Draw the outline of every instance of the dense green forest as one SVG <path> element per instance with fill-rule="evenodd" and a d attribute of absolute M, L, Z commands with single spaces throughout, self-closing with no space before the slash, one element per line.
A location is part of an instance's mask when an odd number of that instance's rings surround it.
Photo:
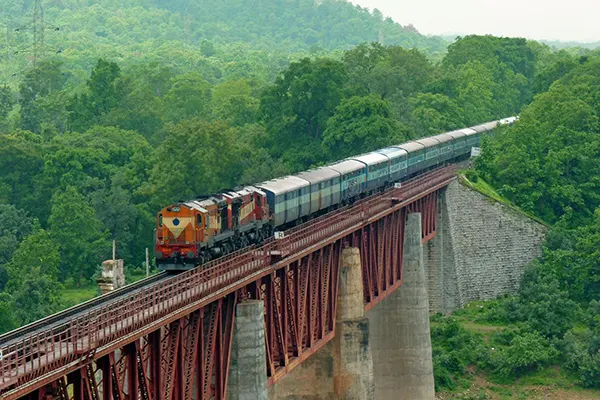
<path fill-rule="evenodd" d="M 382 15 L 377 9 L 372 12 L 344 1 L 332 0 L 128 0 L 42 0 L 44 15 L 44 46 L 39 45 L 38 53 L 43 53 L 47 56 L 60 54 L 72 81 L 82 84 L 98 58 L 106 58 L 119 63 L 121 67 L 142 63 L 147 64 L 157 62 L 177 73 L 194 71 L 202 74 L 207 81 L 213 83 L 223 78 L 242 78 L 253 77 L 270 82 L 289 62 L 306 55 L 328 54 L 348 49 L 362 42 L 378 42 L 410 48 L 417 47 L 430 54 L 440 55 L 444 52 L 448 43 L 440 38 L 427 37 L 419 34 L 409 27 L 403 27 Z M 33 17 L 35 0 L 3 0 L 0 5 L 0 76 L 15 85 L 22 79 L 33 57 Z M 43 27 L 38 17 L 38 32 Z"/>
<path fill-rule="evenodd" d="M 497 194 L 550 224 L 550 229 L 543 247 L 543 255 L 526 270 L 517 296 L 504 298 L 460 311 L 450 318 L 434 317 L 433 336 L 437 387 L 456 390 L 460 388 L 468 366 L 476 365 L 478 370 L 488 372 L 494 382 L 515 384 L 517 379 L 537 374 L 537 382 L 566 387 L 574 383 L 589 388 L 600 388 L 600 106 L 598 102 L 600 91 L 600 59 L 597 55 L 575 56 L 559 53 L 536 74 L 533 101 L 522 110 L 518 123 L 495 136 L 486 138 L 483 147 L 483 155 L 476 163 L 476 171 L 470 171 L 466 176 L 473 182 L 483 179 L 497 189 Z M 467 321 L 470 325 L 484 324 L 484 334 L 475 334 L 463 328 L 459 321 Z M 548 366 L 559 366 L 562 372 L 548 374 L 542 371 Z"/>
<path fill-rule="evenodd" d="M 484 142 L 484 154 L 467 177 L 491 183 L 504 198 L 552 225 L 542 256 L 526 273 L 518 296 L 502 299 L 468 312 L 470 318 L 500 327 L 486 340 L 449 318 L 438 317 L 432 329 L 437 389 L 456 390 L 472 366 L 506 382 L 549 365 L 560 365 L 582 386 L 597 387 L 600 380 L 600 177 L 600 55 L 590 51 L 554 51 L 545 45 L 524 39 L 466 36 L 451 44 L 421 35 L 345 1 L 267 0 L 244 1 L 132 0 L 126 1 L 44 0 L 45 46 L 33 60 L 31 26 L 33 1 L 7 0 L 0 4 L 0 20 L 6 25 L 6 40 L 0 39 L 0 153 L 0 331 L 7 331 L 73 304 L 68 292 L 93 287 L 101 262 L 110 256 L 112 239 L 131 276 L 142 267 L 146 247 L 152 248 L 155 213 L 168 202 L 292 172 L 384 146 L 520 113 L 521 121 Z M 487 340 L 499 350 L 491 354 Z"/>

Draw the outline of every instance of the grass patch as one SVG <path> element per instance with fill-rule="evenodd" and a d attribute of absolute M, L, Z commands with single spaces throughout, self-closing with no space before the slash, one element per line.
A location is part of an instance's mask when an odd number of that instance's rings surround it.
<path fill-rule="evenodd" d="M 84 302 L 93 298 L 100 294 L 98 286 L 90 283 L 85 285 L 77 286 L 71 283 L 66 283 L 63 289 L 60 294 L 66 308 L 71 307 L 80 303 Z"/>
<path fill-rule="evenodd" d="M 507 199 L 499 194 L 495 189 L 480 177 L 477 177 L 476 182 L 468 179 L 467 176 L 466 170 L 458 171 L 459 182 L 464 185 L 482 194 L 487 197 L 508 207 L 549 228 L 549 225 L 545 221 L 534 215 L 524 211 Z"/>

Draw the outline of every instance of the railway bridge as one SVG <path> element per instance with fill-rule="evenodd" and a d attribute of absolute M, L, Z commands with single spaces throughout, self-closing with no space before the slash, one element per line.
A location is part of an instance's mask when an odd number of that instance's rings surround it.
<path fill-rule="evenodd" d="M 442 256 L 452 246 L 447 239 L 453 233 L 440 227 L 448 218 L 440 207 L 446 187 L 456 184 L 454 165 L 430 172 L 380 193 L 286 231 L 285 236 L 241 251 L 178 275 L 159 274 L 0 337 L 0 399 L 149 399 L 153 400 L 200 399 L 333 398 L 361 399 L 384 398 L 404 392 L 404 398 L 434 398 L 428 316 L 430 310 L 448 311 L 479 295 L 486 287 L 474 281 L 465 287 L 440 266 L 457 260 L 458 256 Z M 324 347 L 331 352 L 330 368 L 322 382 L 303 382 L 312 388 L 331 380 L 323 395 L 310 396 L 287 389 L 297 369 L 300 379 Z M 535 237 L 530 247 L 535 249 L 542 236 L 525 223 L 514 237 L 506 235 L 518 247 L 523 236 Z M 519 274 L 496 272 L 501 286 L 514 287 Z M 380 338 L 393 331 L 398 337 L 383 344 Z M 457 291 L 452 301 L 443 300 L 443 293 Z M 535 250 L 522 256 L 532 258 Z"/>

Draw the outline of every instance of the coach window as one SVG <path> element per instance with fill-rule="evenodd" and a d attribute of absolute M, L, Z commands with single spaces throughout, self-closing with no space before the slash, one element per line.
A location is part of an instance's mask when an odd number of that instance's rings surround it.
<path fill-rule="evenodd" d="M 161 214 L 159 214 L 159 226 L 163 227 L 161 226 L 163 226 L 163 215 Z"/>
<path fill-rule="evenodd" d="M 202 227 L 202 218 L 201 214 L 198 214 L 197 217 L 197 225 L 198 227 Z"/>

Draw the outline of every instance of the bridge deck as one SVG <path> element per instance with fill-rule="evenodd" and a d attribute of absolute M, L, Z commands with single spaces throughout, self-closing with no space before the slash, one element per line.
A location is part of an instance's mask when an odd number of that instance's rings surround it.
<path fill-rule="evenodd" d="M 369 223 L 375 221 L 448 184 L 454 177 L 454 168 L 450 167 L 417 178 L 403 184 L 402 188 L 394 188 L 348 207 L 333 212 L 287 231 L 284 240 L 271 239 L 265 244 L 238 252 L 144 289 L 134 295 L 118 299 L 97 309 L 92 310 L 85 315 L 66 320 L 59 332 L 52 329 L 31 335 L 14 344 L 0 348 L 2 356 L 0 360 L 0 395 L 7 400 L 24 395 L 85 364 L 86 360 L 99 358 L 157 329 L 247 285 L 258 278 L 272 273 L 278 269 L 330 243 L 337 241 Z"/>

